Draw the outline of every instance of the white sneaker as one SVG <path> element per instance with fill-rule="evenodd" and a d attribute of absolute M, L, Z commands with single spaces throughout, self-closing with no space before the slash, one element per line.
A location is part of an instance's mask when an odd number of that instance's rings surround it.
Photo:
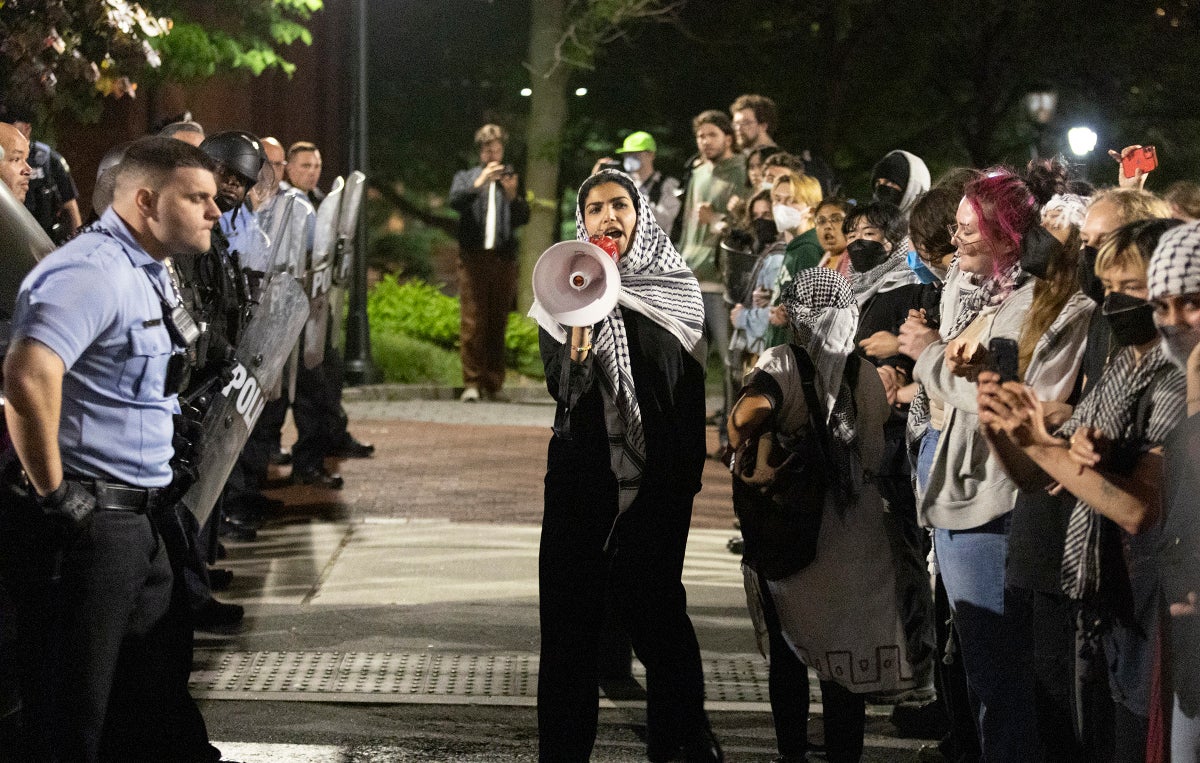
<path fill-rule="evenodd" d="M 460 402 L 478 402 L 480 399 L 480 392 L 478 388 L 473 386 L 467 386 L 462 394 L 460 398 Z"/>

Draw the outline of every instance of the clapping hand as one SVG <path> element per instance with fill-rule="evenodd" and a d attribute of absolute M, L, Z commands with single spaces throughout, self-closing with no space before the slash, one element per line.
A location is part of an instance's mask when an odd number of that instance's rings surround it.
<path fill-rule="evenodd" d="M 1017 382 L 1008 382 L 1001 384 L 999 374 L 992 371 L 983 371 L 978 374 L 977 400 L 979 421 L 990 434 L 1006 434 L 1020 447 L 1059 443 L 1046 429 L 1042 404 L 1032 389 Z"/>

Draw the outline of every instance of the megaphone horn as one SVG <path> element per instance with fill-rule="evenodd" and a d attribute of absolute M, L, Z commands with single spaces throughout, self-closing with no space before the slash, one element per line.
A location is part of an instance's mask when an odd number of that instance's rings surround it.
<path fill-rule="evenodd" d="M 616 306 L 619 295 L 620 279 L 617 267 L 610 256 L 597 246 L 588 242 L 568 241 L 553 245 L 540 256 L 533 270 L 532 284 L 535 297 L 545 310 L 559 323 L 568 326 L 591 326 L 610 312 Z"/>

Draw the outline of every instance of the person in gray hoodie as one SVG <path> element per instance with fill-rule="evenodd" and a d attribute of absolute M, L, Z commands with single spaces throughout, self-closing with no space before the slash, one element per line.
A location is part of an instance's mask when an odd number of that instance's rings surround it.
<path fill-rule="evenodd" d="M 1012 681 L 1015 661 L 1024 658 L 1017 649 L 1013 623 L 1005 616 L 1004 587 L 1008 526 L 1017 488 L 990 455 L 979 430 L 975 380 L 979 372 L 990 365 L 989 342 L 996 337 L 1017 341 L 1032 299 L 1033 283 L 1019 263 L 1022 237 L 1039 222 L 1038 204 L 1026 184 L 1011 171 L 993 170 L 968 183 L 951 232 L 959 256 L 947 275 L 942 297 L 940 333 L 932 330 L 915 313 L 901 330 L 900 350 L 915 360 L 914 377 L 923 387 L 910 408 L 910 432 L 938 431 L 939 437 L 923 437 L 919 463 L 929 463 L 928 479 L 916 500 L 920 523 L 933 529 L 936 562 L 950 600 L 963 663 L 975 702 L 977 731 L 986 760 L 1037 760 L 1037 742 L 1032 708 L 1020 700 L 1026 692 Z"/>

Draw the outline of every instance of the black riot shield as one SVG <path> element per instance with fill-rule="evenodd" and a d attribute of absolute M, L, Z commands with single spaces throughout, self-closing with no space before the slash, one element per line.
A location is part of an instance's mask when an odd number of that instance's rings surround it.
<path fill-rule="evenodd" d="M 358 220 L 362 207 L 366 184 L 366 176 L 360 171 L 354 171 L 349 175 L 342 197 L 338 222 L 338 238 L 335 250 L 334 275 L 330 296 L 331 329 L 334 348 L 344 353 L 345 337 L 343 323 L 347 291 L 352 278 L 354 257 L 365 254 L 355 250 Z"/>
<path fill-rule="evenodd" d="M 199 478 L 182 500 L 193 513 L 200 525 L 204 524 L 221 492 L 231 470 L 267 400 L 266 392 L 277 384 L 290 350 L 294 346 L 308 313 L 308 299 L 301 284 L 288 274 L 278 274 L 264 289 L 258 309 L 248 325 L 236 350 L 232 377 L 213 399 L 203 421 L 204 432 L 197 450 L 199 457 Z"/>
<path fill-rule="evenodd" d="M 306 368 L 315 368 L 324 361 L 327 334 L 330 317 L 330 289 L 333 284 L 334 258 L 338 237 L 338 220 L 343 192 L 344 180 L 339 176 L 317 210 L 313 249 L 305 280 L 306 288 L 310 301 L 310 314 L 305 328 L 302 348 L 303 360 Z"/>

